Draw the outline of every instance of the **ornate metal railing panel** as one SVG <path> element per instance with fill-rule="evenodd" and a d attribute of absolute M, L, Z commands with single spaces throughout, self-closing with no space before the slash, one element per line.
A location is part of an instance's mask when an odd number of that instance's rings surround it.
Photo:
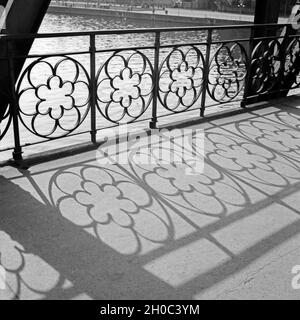
<path fill-rule="evenodd" d="M 279 41 L 271 39 L 273 40 L 260 41 L 255 47 L 252 54 L 251 59 L 251 66 L 253 70 L 252 86 L 253 90 L 260 94 L 271 92 L 276 84 L 280 71 L 284 62 L 279 58 L 280 54 L 281 48 Z"/>
<path fill-rule="evenodd" d="M 70 52 L 63 52 L 43 53 L 29 53 L 27 63 L 17 81 L 11 71 L 12 102 L 0 124 L 0 142 L 11 131 L 13 135 L 14 146 L 1 146 L 0 150 L 13 148 L 15 160 L 22 158 L 22 148 L 31 143 L 27 139 L 27 133 L 45 141 L 91 132 L 91 141 L 96 143 L 96 135 L 99 130 L 113 126 L 142 121 L 150 121 L 150 128 L 156 128 L 161 116 L 176 114 L 199 109 L 199 117 L 204 116 L 208 106 L 229 103 L 240 103 L 242 107 L 254 99 L 262 99 L 281 94 L 300 86 L 299 67 L 300 40 L 298 35 L 288 32 L 283 36 L 277 32 L 283 29 L 284 25 L 272 25 L 274 33 L 263 38 L 255 38 L 255 28 L 263 26 L 243 25 L 236 26 L 199 27 L 135 30 L 110 30 L 95 32 L 25 35 L 3 35 L 1 40 L 7 42 L 7 55 L 0 58 L 6 60 L 10 66 L 15 59 L 25 58 L 11 55 L 9 49 L 15 42 L 33 38 L 37 40 L 73 38 L 85 38 L 83 47 Z M 132 40 L 127 47 L 104 47 L 97 37 L 113 37 L 130 35 Z M 164 43 L 165 34 L 183 32 L 195 34 L 202 31 L 202 36 L 171 43 Z M 244 30 L 244 36 L 239 39 L 229 39 L 215 35 L 216 31 L 220 33 L 233 30 Z M 140 34 L 147 34 L 151 42 L 139 46 L 133 41 Z"/>
<path fill-rule="evenodd" d="M 205 59 L 205 51 L 204 53 L 196 46 L 193 45 L 189 46 L 175 46 L 161 64 L 159 75 L 159 93 L 158 97 L 162 106 L 169 111 L 175 113 L 185 111 L 192 107 L 199 99 L 203 90 L 203 79 Z"/>
<path fill-rule="evenodd" d="M 211 59 L 209 66 L 209 79 L 208 94 L 215 102 L 229 102 L 240 96 L 244 88 L 247 71 L 247 64 L 248 56 L 245 47 L 240 42 L 224 42 L 219 47 Z"/>
<path fill-rule="evenodd" d="M 114 52 L 105 63 L 101 65 L 97 74 L 97 106 L 99 111 L 103 117 L 112 122 L 117 124 L 134 122 L 142 116 L 148 108 L 152 100 L 153 86 L 153 67 L 151 62 L 147 56 L 140 50 L 124 50 Z"/>
<path fill-rule="evenodd" d="M 67 56 L 62 56 L 53 58 L 41 58 L 36 60 L 25 69 L 20 78 L 17 87 L 19 118 L 23 125 L 36 136 L 49 139 L 61 137 L 68 135 L 81 125 L 88 113 L 90 105 L 90 81 L 89 76 L 86 70 L 79 62 L 72 58 Z M 64 71 L 64 67 L 69 69 L 69 77 Z"/>
<path fill-rule="evenodd" d="M 283 65 L 284 70 L 284 74 L 283 83 L 284 84 L 287 78 L 292 74 L 294 74 L 294 81 L 291 87 L 291 89 L 299 88 L 300 84 L 300 74 L 298 69 L 297 68 L 297 59 L 299 59 L 300 45 L 299 37 L 294 39 L 292 39 L 288 46 L 287 46 L 285 54 L 286 59 L 284 62 L 284 67 Z"/>

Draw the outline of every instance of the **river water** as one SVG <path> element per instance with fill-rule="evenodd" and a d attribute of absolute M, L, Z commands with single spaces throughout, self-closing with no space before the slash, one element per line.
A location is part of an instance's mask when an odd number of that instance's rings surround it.
<path fill-rule="evenodd" d="M 103 17 L 95 17 L 51 14 L 47 14 L 40 29 L 40 33 L 47 33 L 81 31 L 87 31 L 109 29 L 126 29 L 162 27 L 169 27 L 176 26 L 169 23 L 154 23 L 151 21 L 138 21 L 121 18 L 120 19 Z M 31 54 L 43 54 L 76 52 L 89 50 L 89 37 L 66 37 L 62 38 L 40 39 L 36 40 L 31 50 Z M 117 48 L 137 46 L 153 46 L 155 40 L 153 34 L 144 34 L 133 34 L 106 36 L 100 36 L 96 38 L 96 44 L 97 50 L 103 50 L 111 48 Z M 205 41 L 207 35 L 205 31 L 193 32 L 177 32 L 163 33 L 161 39 L 161 44 L 188 43 Z M 31 99 L 27 93 L 20 98 L 21 108 L 24 112 L 23 118 L 25 124 L 31 127 L 32 111 L 36 109 L 37 103 L 35 94 Z M 33 81 L 37 87 L 41 84 L 45 83 L 50 74 L 47 66 L 42 67 L 32 72 Z M 213 37 L 214 40 L 240 38 L 246 36 L 246 31 L 242 32 L 237 30 L 221 34 L 214 32 Z M 22 144 L 35 143 L 41 139 L 30 133 L 21 123 L 21 140 Z M 35 128 L 43 135 L 49 134 L 49 118 L 44 117 Z M 0 149 L 5 149 L 14 145 L 11 130 L 1 142 Z M 84 54 L 73 56 L 79 62 L 89 72 L 89 55 Z M 100 66 L 110 57 L 111 53 L 105 53 L 97 54 L 96 65 Z M 66 64 L 61 66 L 61 72 L 64 72 L 64 79 L 68 80 L 73 77 L 71 69 Z M 70 113 L 65 118 L 67 122 L 63 125 L 68 131 L 74 124 L 74 116 Z M 98 128 L 106 127 L 112 124 L 108 121 L 104 121 L 103 117 L 99 117 L 97 124 Z M 88 118 L 81 126 L 80 131 L 88 131 L 90 124 Z M 153 50 L 145 50 L 144 52 L 152 63 L 154 58 Z M 28 88 L 29 83 L 24 77 L 20 90 Z M 110 116 L 114 120 L 118 119 L 117 110 L 115 113 L 115 108 Z M 60 99 L 58 89 L 56 98 L 51 98 L 52 102 Z M 25 66 L 28 66 L 35 59 L 28 59 Z M 117 62 L 112 68 L 119 70 L 120 68 Z M 150 107 L 149 112 L 144 114 L 145 117 L 150 117 Z M 39 151 L 43 151 L 45 147 L 39 146 Z M 166 49 L 165 56 L 170 52 Z M 84 90 L 83 86 L 82 95 L 85 96 Z M 126 92 L 127 88 L 125 87 L 122 92 Z M 80 76 L 85 76 L 83 71 Z M 63 132 L 58 130 L 58 135 Z M 162 49 L 162 60 L 164 53 Z M 136 61 L 138 65 L 139 56 Z M 52 106 L 50 104 L 46 109 Z"/>

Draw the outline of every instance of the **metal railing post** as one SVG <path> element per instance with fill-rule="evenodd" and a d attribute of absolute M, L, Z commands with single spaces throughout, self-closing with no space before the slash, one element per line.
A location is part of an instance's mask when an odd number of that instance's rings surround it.
<path fill-rule="evenodd" d="M 90 92 L 90 101 L 91 123 L 91 139 L 92 143 L 96 143 L 96 137 L 97 133 L 96 126 L 96 112 L 97 94 L 96 73 L 96 52 L 95 35 L 91 34 L 93 35 L 90 35 L 90 49 L 89 47 L 90 55 L 90 87 L 91 85 Z"/>
<path fill-rule="evenodd" d="M 15 80 L 14 63 L 13 50 L 12 50 L 10 41 L 7 41 L 7 50 L 8 64 L 10 76 L 10 84 L 11 96 L 10 111 L 12 114 L 13 126 L 14 138 L 14 142 L 13 159 L 16 161 L 20 161 L 23 159 L 22 154 L 22 150 L 20 140 L 19 120 L 18 117 L 19 110 L 18 107 L 18 99 L 15 87 L 16 79 Z"/>
<path fill-rule="evenodd" d="M 212 41 L 212 35 L 213 29 L 208 29 L 207 39 L 206 54 L 205 63 L 203 73 L 203 81 L 202 94 L 201 101 L 200 116 L 203 117 L 205 112 L 206 96 L 208 88 L 209 82 L 209 76 L 210 60 Z"/>
<path fill-rule="evenodd" d="M 153 97 L 152 114 L 152 118 L 150 124 L 150 129 L 156 129 L 157 127 L 157 106 L 159 91 L 159 65 L 160 45 L 160 32 L 156 32 L 155 35 L 155 54 L 154 61 L 153 88 Z"/>

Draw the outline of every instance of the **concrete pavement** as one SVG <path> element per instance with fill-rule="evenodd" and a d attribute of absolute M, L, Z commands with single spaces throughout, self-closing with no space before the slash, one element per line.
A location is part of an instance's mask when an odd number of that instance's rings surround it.
<path fill-rule="evenodd" d="M 205 160 L 203 172 L 191 172 L 189 165 L 178 161 L 173 164 L 154 161 L 148 164 L 137 160 L 136 155 L 150 152 L 145 145 L 138 151 L 130 147 L 130 162 L 126 164 L 102 164 L 104 148 L 69 157 L 35 165 L 26 170 L 8 167 L 0 168 L 0 261 L 6 272 L 6 290 L 0 290 L 0 299 L 230 299 L 300 299 L 300 291 L 295 286 L 293 268 L 300 264 L 300 131 L 300 98 L 296 96 L 277 101 L 245 113 L 193 125 L 188 129 L 204 129 L 205 158 L 199 148 L 195 148 L 196 158 L 200 164 Z M 156 147 L 152 144 L 150 159 L 157 159 Z M 175 152 L 173 148 L 168 148 L 169 152 Z"/>

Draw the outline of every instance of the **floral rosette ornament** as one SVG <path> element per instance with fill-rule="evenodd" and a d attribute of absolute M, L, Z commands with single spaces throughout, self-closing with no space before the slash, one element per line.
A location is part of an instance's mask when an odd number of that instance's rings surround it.
<path fill-rule="evenodd" d="M 98 73 L 97 78 L 97 96 L 98 108 L 101 114 L 109 121 L 118 124 L 131 123 L 141 117 L 147 110 L 152 100 L 153 82 L 153 67 L 146 55 L 139 51 L 123 51 L 116 52 L 103 64 Z"/>
<path fill-rule="evenodd" d="M 245 80 L 247 73 L 246 67 L 247 61 L 247 55 L 244 48 L 238 43 L 223 43 L 216 51 L 209 65 L 208 93 L 211 99 L 217 102 L 222 103 L 230 102 L 242 94 L 245 84 Z"/>
<path fill-rule="evenodd" d="M 58 57 L 56 58 L 41 58 L 35 61 L 28 66 L 23 73 L 20 78 L 17 89 L 19 102 L 19 112 L 20 118 L 25 127 L 34 134 L 41 137 L 51 139 L 66 136 L 72 132 L 80 126 L 86 117 L 89 110 L 90 91 L 89 88 L 89 77 L 83 66 L 77 61 L 69 57 Z"/>
<path fill-rule="evenodd" d="M 202 92 L 204 59 L 200 49 L 194 46 L 189 46 L 187 47 L 177 47 L 173 49 L 162 64 L 159 83 L 159 99 L 162 105 L 168 110 L 175 113 L 177 112 L 181 112 L 190 108 L 197 102 Z"/>

